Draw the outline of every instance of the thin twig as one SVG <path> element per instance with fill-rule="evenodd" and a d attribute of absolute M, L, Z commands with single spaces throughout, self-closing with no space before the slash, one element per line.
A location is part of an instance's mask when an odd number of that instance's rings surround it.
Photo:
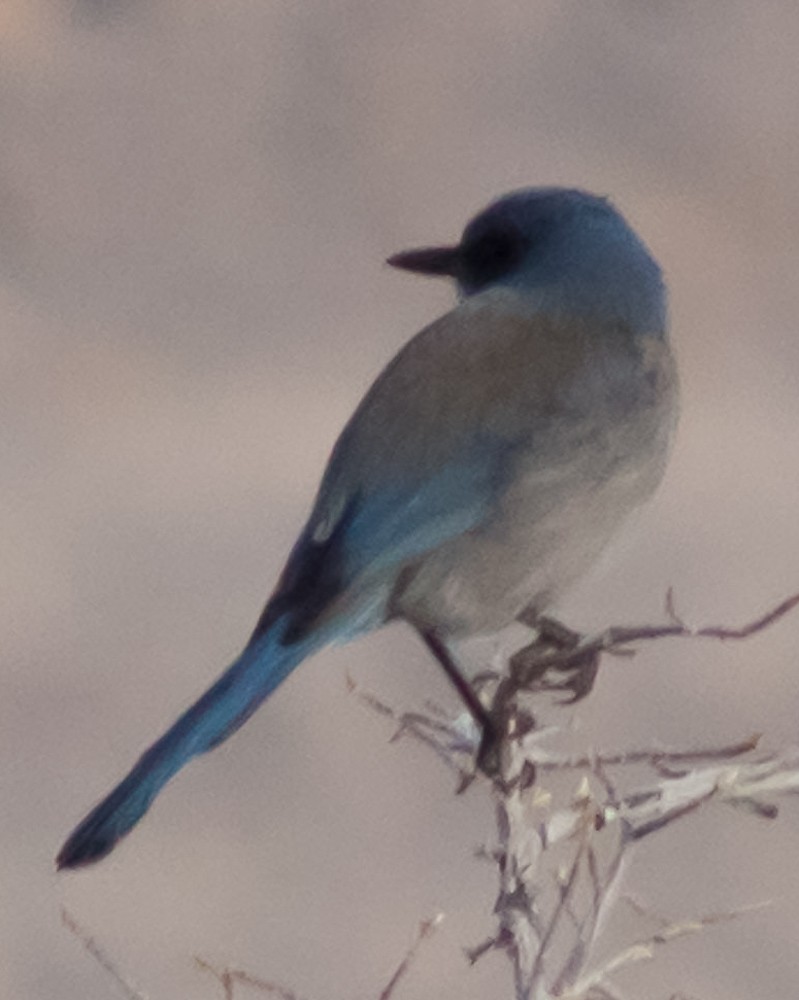
<path fill-rule="evenodd" d="M 123 975 L 96 940 L 72 916 L 67 909 L 62 907 L 61 912 L 62 924 L 80 941 L 84 948 L 104 971 L 114 980 L 127 1000 L 147 1000 L 146 995 L 133 986 Z"/>
<path fill-rule="evenodd" d="M 235 985 L 239 983 L 263 993 L 277 997 L 281 1000 L 302 1000 L 302 998 L 292 990 L 274 982 L 258 978 L 242 970 L 228 969 L 219 970 L 205 960 L 199 957 L 195 957 L 195 963 L 199 969 L 209 973 L 217 979 L 224 990 L 224 1000 L 234 1000 L 234 993 Z"/>
<path fill-rule="evenodd" d="M 448 724 L 417 712 L 402 712 L 395 709 L 369 691 L 363 690 L 352 678 L 348 677 L 348 692 L 355 694 L 361 702 L 381 716 L 389 718 L 396 723 L 396 728 L 391 737 L 392 742 L 397 741 L 405 736 L 409 736 L 431 749 L 449 769 L 455 772 L 459 779 L 459 786 L 474 778 L 473 770 L 467 770 L 459 764 L 456 758 L 458 754 L 472 756 L 476 746 L 466 745 L 463 736 L 452 723 Z"/>
<path fill-rule="evenodd" d="M 417 955 L 419 949 L 425 940 L 431 936 L 440 925 L 444 918 L 444 913 L 438 913 L 435 917 L 421 922 L 418 931 L 416 939 L 385 988 L 379 995 L 379 1000 L 390 1000 L 394 993 L 396 986 L 407 973 Z"/>
<path fill-rule="evenodd" d="M 536 956 L 529 978 L 530 988 L 537 986 L 544 972 L 544 962 L 549 944 L 553 938 L 563 915 L 566 911 L 577 884 L 578 876 L 587 852 L 590 848 L 590 841 L 588 837 L 589 826 L 584 815 L 581 825 L 581 834 L 579 844 L 573 860 L 564 879 L 558 876 L 558 898 L 549 922 L 541 938 L 539 952 Z"/>
<path fill-rule="evenodd" d="M 211 974 L 220 984 L 224 991 L 224 1000 L 234 1000 L 234 990 L 237 983 L 269 995 L 275 996 L 280 1000 L 303 1000 L 296 992 L 275 982 L 260 978 L 242 970 L 230 969 L 217 969 L 210 963 L 199 957 L 195 957 L 195 964 L 202 970 Z M 407 973 L 414 961 L 423 942 L 432 935 L 444 919 L 444 915 L 440 913 L 434 917 L 421 922 L 416 938 L 387 985 L 380 993 L 379 1000 L 391 1000 L 397 986 Z"/>
<path fill-rule="evenodd" d="M 678 938 L 696 934 L 709 927 L 737 919 L 744 915 L 763 908 L 769 904 L 760 903 L 733 911 L 708 915 L 704 917 L 671 923 L 661 928 L 653 934 L 630 945 L 614 956 L 597 969 L 578 980 L 570 992 L 562 995 L 563 1000 L 582 1000 L 596 987 L 607 989 L 609 985 L 606 981 L 611 975 L 635 964 L 653 959 L 658 948 Z"/>
<path fill-rule="evenodd" d="M 536 753 L 534 757 L 535 766 L 539 771 L 594 768 L 598 766 L 623 766 L 645 763 L 657 766 L 668 764 L 693 765 L 715 759 L 730 759 L 747 754 L 756 749 L 763 734 L 754 734 L 741 740 L 714 748 L 681 751 L 652 748 L 642 748 L 617 753 L 573 756 L 557 756 L 547 753 L 541 756 Z"/>
<path fill-rule="evenodd" d="M 724 641 L 746 639 L 768 628 L 799 605 L 799 593 L 796 593 L 763 615 L 739 627 L 716 625 L 693 628 L 686 624 L 673 613 L 673 599 L 669 606 L 672 623 L 667 625 L 641 626 L 613 626 L 595 636 L 586 638 L 571 649 L 558 650 L 542 656 L 536 660 L 536 668 L 540 671 L 551 668 L 563 669 L 573 665 L 577 666 L 592 654 L 607 652 L 635 643 L 666 638 L 710 638 Z"/>

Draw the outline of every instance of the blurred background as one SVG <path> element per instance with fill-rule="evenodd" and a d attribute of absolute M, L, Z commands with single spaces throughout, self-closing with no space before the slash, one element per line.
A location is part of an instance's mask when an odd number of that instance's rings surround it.
<path fill-rule="evenodd" d="M 782 0 L 611 2 L 289 0 L 6 0 L 0 7 L 0 440 L 2 697 L 0 701 L 0 995 L 28 1000 L 113 998 L 116 988 L 59 922 L 64 904 L 151 998 L 221 996 L 218 985 L 193 966 L 193 955 L 284 983 L 311 1000 L 376 997 L 412 939 L 419 920 L 441 910 L 448 915 L 397 997 L 470 1000 L 511 995 L 507 967 L 497 954 L 469 970 L 461 952 L 491 933 L 495 872 L 472 852 L 493 839 L 493 810 L 482 786 L 455 798 L 452 777 L 421 746 L 389 744 L 390 728 L 346 693 L 345 673 L 402 709 L 433 698 L 456 711 L 448 686 L 409 631 L 397 626 L 307 663 L 231 743 L 182 772 L 135 834 L 98 868 L 57 878 L 51 860 L 72 825 L 241 648 L 301 525 L 336 433 L 375 374 L 405 340 L 451 304 L 451 289 L 386 269 L 391 251 L 457 237 L 465 220 L 497 194 L 526 184 L 570 183 L 611 195 L 646 239 L 668 274 L 685 401 L 678 443 L 663 490 L 609 560 L 572 595 L 560 615 L 578 628 L 660 620 L 667 586 L 690 622 L 740 624 L 799 588 L 799 59 L 799 8 Z M 710 809 L 639 848 L 626 875 L 637 898 L 675 919 L 771 899 L 770 908 L 679 943 L 619 981 L 630 997 L 785 1000 L 799 982 L 799 811 L 788 802 L 776 822 Z M 609 660 L 577 718 L 587 744 L 609 750 L 656 744 L 692 746 L 763 732 L 768 746 L 795 742 L 799 733 L 799 615 L 744 644 L 658 643 L 632 661 Z"/>

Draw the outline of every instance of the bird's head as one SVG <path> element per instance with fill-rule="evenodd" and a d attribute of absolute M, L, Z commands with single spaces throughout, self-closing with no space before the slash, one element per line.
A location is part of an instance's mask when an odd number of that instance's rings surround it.
<path fill-rule="evenodd" d="M 608 199 L 575 189 L 549 187 L 524 189 L 507 194 L 488 206 L 468 223 L 458 244 L 410 250 L 388 258 L 389 265 L 420 274 L 453 277 L 462 298 L 497 287 L 507 287 L 527 297 L 536 311 L 617 320 L 643 332 L 653 333 L 666 329 L 666 295 L 660 269 L 639 237 Z"/>

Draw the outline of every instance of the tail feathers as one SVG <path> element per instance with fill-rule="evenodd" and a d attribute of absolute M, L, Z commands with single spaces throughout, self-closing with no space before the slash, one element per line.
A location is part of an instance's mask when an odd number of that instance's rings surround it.
<path fill-rule="evenodd" d="M 165 784 L 193 757 L 215 747 L 234 733 L 300 662 L 325 641 L 323 636 L 311 635 L 300 641 L 283 646 L 281 642 L 285 628 L 285 619 L 278 619 L 265 634 L 256 635 L 240 656 L 204 695 L 177 720 L 167 732 L 145 752 L 130 772 L 114 790 L 94 808 L 69 837 L 59 853 L 56 862 L 58 869 L 79 867 L 100 860 L 138 823 Z"/>

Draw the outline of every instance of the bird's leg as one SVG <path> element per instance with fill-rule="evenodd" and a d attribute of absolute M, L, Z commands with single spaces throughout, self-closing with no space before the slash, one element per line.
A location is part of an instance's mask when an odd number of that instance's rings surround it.
<path fill-rule="evenodd" d="M 449 649 L 443 639 L 433 630 L 420 630 L 419 633 L 423 641 L 442 667 L 481 731 L 481 739 L 477 757 L 477 765 L 487 773 L 495 773 L 498 767 L 498 749 L 500 734 L 494 720 L 489 712 L 479 699 L 470 683 L 461 673 Z"/>

